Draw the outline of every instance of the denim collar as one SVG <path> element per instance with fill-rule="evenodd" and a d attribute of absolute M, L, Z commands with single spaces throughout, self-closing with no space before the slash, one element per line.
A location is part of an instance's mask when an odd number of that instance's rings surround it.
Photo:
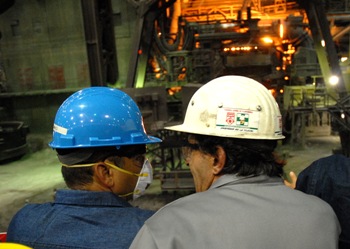
<path fill-rule="evenodd" d="M 111 192 L 107 192 L 101 191 L 100 192 L 94 191 L 70 190 L 58 190 L 55 195 L 55 204 L 75 205 L 84 206 L 104 206 L 127 207 L 132 207 L 128 202 L 116 195 Z"/>

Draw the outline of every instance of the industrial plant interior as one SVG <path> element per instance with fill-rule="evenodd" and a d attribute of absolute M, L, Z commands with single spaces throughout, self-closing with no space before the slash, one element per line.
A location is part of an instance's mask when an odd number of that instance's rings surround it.
<path fill-rule="evenodd" d="M 283 118 L 283 133 L 287 138 L 282 142 L 304 146 L 306 137 L 336 134 L 340 137 L 339 153 L 350 156 L 350 126 L 349 93 L 350 69 L 349 62 L 350 0 L 158 0 L 83 0 L 79 1 L 65 0 L 0 0 L 0 168 L 10 163 L 27 158 L 46 146 L 52 132 L 52 126 L 56 111 L 63 101 L 75 91 L 91 86 L 107 86 L 120 89 L 130 95 L 137 103 L 141 110 L 147 132 L 163 139 L 163 143 L 149 147 L 149 155 L 158 175 L 162 179 L 161 188 L 165 191 L 184 189 L 193 190 L 190 173 L 181 160 L 181 150 L 176 141 L 178 134 L 164 129 L 167 125 L 181 123 L 191 96 L 200 86 L 217 77 L 225 75 L 241 75 L 255 79 L 268 88 L 278 102 Z"/>

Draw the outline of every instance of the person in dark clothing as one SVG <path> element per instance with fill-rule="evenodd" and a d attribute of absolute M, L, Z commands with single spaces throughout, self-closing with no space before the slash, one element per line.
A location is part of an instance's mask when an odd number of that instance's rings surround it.
<path fill-rule="evenodd" d="M 315 161 L 309 166 L 299 173 L 298 177 L 297 177 L 295 189 L 305 192 L 305 193 L 317 196 L 330 204 L 334 210 L 338 218 L 342 230 L 339 239 L 339 249 L 350 249 L 350 158 L 344 156 L 339 154 L 335 154 L 327 157 L 321 158 Z"/>

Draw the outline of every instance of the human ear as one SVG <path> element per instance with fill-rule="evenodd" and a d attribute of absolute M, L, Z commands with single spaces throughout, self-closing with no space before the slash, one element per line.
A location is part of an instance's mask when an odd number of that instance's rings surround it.
<path fill-rule="evenodd" d="M 226 153 L 222 146 L 217 146 L 216 153 L 215 158 L 214 156 L 213 173 L 215 175 L 219 175 L 225 165 L 226 161 Z"/>
<path fill-rule="evenodd" d="M 114 183 L 112 175 L 113 173 L 108 166 L 101 162 L 102 163 L 98 163 L 93 166 L 94 168 L 94 174 L 98 181 L 102 184 L 108 187 L 114 186 L 113 185 Z"/>

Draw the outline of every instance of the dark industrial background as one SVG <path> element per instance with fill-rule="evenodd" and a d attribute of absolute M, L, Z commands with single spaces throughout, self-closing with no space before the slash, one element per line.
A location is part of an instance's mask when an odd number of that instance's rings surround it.
<path fill-rule="evenodd" d="M 20 166 L 10 166 L 15 163 L 33 165 L 30 159 L 37 160 L 34 153 L 47 149 L 55 114 L 63 100 L 77 90 L 91 86 L 108 86 L 121 89 L 130 95 L 140 107 L 148 133 L 161 137 L 165 141 L 159 145 L 149 147 L 149 154 L 162 191 L 193 190 L 193 182 L 188 169 L 182 162 L 176 132 L 165 131 L 163 126 L 182 122 L 187 104 L 193 93 L 201 86 L 215 77 L 232 74 L 247 76 L 255 79 L 268 88 L 279 103 L 283 120 L 283 131 L 286 138 L 280 145 L 307 148 L 309 139 L 331 137 L 332 152 L 350 156 L 350 113 L 349 106 L 350 71 L 349 62 L 350 0 L 176 0 L 0 0 L 0 157 L 1 179 L 9 177 L 11 167 L 20 170 Z M 339 147 L 334 147 L 334 137 L 338 138 Z M 54 154 L 47 152 L 53 159 Z"/>
<path fill-rule="evenodd" d="M 328 125 L 329 106 L 337 104 L 348 95 L 349 69 L 348 65 L 350 6 L 350 0 L 297 1 L 283 0 L 240 0 L 222 1 L 208 0 L 204 1 L 192 0 L 99 0 L 63 1 L 45 0 L 0 0 L 0 38 L 0 104 L 2 120 L 20 120 L 30 127 L 31 133 L 50 132 L 55 112 L 62 101 L 70 94 L 79 89 L 93 85 L 106 85 L 124 89 L 135 98 L 148 115 L 146 119 L 151 123 L 158 121 L 156 130 L 162 123 L 171 121 L 180 122 L 183 116 L 183 107 L 195 88 L 218 76 L 230 74 L 237 74 L 252 77 L 268 87 L 279 102 L 286 121 L 285 133 L 295 139 L 302 128 L 315 127 L 328 130 L 318 124 Z M 328 80 L 331 75 L 338 75 L 339 81 L 338 86 L 332 86 Z M 301 118 L 300 112 L 305 112 L 305 116 Z"/>

